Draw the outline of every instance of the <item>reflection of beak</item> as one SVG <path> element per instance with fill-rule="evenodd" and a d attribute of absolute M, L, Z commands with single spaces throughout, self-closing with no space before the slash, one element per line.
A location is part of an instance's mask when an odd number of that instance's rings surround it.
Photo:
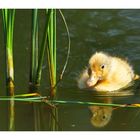
<path fill-rule="evenodd" d="M 97 112 L 95 112 L 94 114 L 93 112 L 93 117 L 96 117 L 97 116 Z"/>
<path fill-rule="evenodd" d="M 90 76 L 92 77 L 88 77 L 90 78 L 88 79 L 86 84 L 87 84 L 88 87 L 94 86 L 97 82 L 99 79 L 98 77 Z"/>

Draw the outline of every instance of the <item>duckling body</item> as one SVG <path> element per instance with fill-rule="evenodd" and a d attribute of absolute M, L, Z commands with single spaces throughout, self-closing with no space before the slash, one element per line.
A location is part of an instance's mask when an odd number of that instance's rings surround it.
<path fill-rule="evenodd" d="M 98 91 L 113 91 L 118 90 L 126 86 L 137 77 L 137 78 L 139 77 L 135 75 L 133 70 L 131 66 L 128 63 L 128 62 L 122 59 L 117 57 L 113 57 L 109 55 L 102 52 L 98 52 L 91 56 L 91 57 L 89 61 L 89 67 L 85 69 L 81 75 L 78 81 L 78 84 L 79 88 L 90 88 L 94 89 Z"/>

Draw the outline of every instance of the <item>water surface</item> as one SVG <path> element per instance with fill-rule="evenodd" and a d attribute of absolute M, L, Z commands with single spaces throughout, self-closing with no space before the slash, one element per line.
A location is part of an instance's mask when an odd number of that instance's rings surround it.
<path fill-rule="evenodd" d="M 104 51 L 116 56 L 119 56 L 128 59 L 133 66 L 136 73 L 140 74 L 140 10 L 95 10 L 62 10 L 66 18 L 69 29 L 71 38 L 71 52 L 67 70 L 61 83 L 59 84 L 57 94 L 59 100 L 76 101 L 112 103 L 125 104 L 140 103 L 140 92 L 139 86 L 140 82 L 138 80 L 135 84 L 129 91 L 124 91 L 115 95 L 101 96 L 96 92 L 92 91 L 78 89 L 76 80 L 80 72 L 87 66 L 89 57 L 97 51 Z M 102 107 L 71 104 L 57 105 L 58 115 L 58 120 L 59 130 L 72 130 L 76 131 L 81 130 L 87 131 L 106 130 L 140 130 L 140 108 L 122 108 Z M 15 94 L 28 93 L 29 69 L 30 52 L 31 40 L 31 10 L 17 10 L 15 28 L 14 52 L 15 72 Z M 50 113 L 50 108 L 46 105 L 37 103 L 38 115 L 35 116 L 32 103 L 26 103 L 16 102 L 15 130 L 49 130 L 48 117 Z M 63 22 L 59 13 L 57 13 L 57 73 L 60 74 L 63 64 L 64 64 L 67 52 L 67 43 L 68 45 L 67 34 Z M 0 28 L 1 33 L 0 38 L 1 49 L 0 54 L 0 90 L 1 96 L 6 95 L 5 88 L 4 50 L 3 43 L 2 28 Z M 7 110 L 9 103 L 1 100 L 0 105 L 0 130 L 8 130 L 9 115 Z M 46 62 L 47 58 L 45 57 L 43 68 L 43 72 L 40 90 L 42 95 L 48 95 L 49 91 L 48 73 L 47 68 L 48 66 Z M 41 20 L 39 29 L 40 33 L 39 36 L 41 39 L 44 25 L 44 12 L 41 10 L 40 15 Z M 0 27 L 2 27 L 2 19 L 0 16 Z M 36 127 L 36 118 L 38 118 L 38 124 Z"/>

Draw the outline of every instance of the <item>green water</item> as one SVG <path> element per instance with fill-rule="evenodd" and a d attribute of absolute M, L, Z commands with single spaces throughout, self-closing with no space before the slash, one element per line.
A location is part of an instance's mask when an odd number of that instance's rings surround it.
<path fill-rule="evenodd" d="M 65 16 L 70 31 L 71 41 L 71 52 L 67 70 L 62 81 L 58 86 L 57 94 L 59 100 L 78 101 L 85 101 L 109 103 L 118 103 L 123 104 L 140 103 L 140 96 L 139 81 L 137 81 L 133 87 L 129 90 L 105 96 L 101 96 L 97 92 L 78 89 L 76 79 L 81 71 L 87 66 L 89 57 L 97 51 L 104 51 L 117 56 L 127 58 L 133 66 L 136 73 L 140 74 L 140 10 L 62 10 Z M 87 131 L 104 130 L 140 130 L 140 108 L 119 108 L 103 107 L 69 104 L 65 105 L 57 105 L 58 119 L 56 122 L 59 130 L 72 130 L 76 131 L 81 130 Z M 15 94 L 28 93 L 29 69 L 31 39 L 31 10 L 17 10 L 15 23 L 14 44 L 14 53 L 15 75 Z M 15 130 L 50 130 L 48 119 L 51 113 L 51 108 L 43 104 L 36 103 L 37 113 L 34 113 L 32 103 L 16 102 L 15 109 Z M 59 13 L 57 13 L 57 74 L 59 75 L 64 64 L 67 52 L 67 43 L 68 45 L 67 34 L 63 22 Z M 5 88 L 4 50 L 2 26 L 2 19 L 0 16 L 0 49 L 1 47 L 0 56 L 0 96 L 6 95 Z M 9 122 L 9 114 L 8 109 L 9 103 L 5 101 L 0 101 L 0 130 L 8 130 Z M 49 91 L 48 73 L 47 69 L 46 56 L 45 56 L 40 92 L 43 95 L 48 95 Z M 39 36 L 41 41 L 44 24 L 44 11 L 40 12 Z"/>

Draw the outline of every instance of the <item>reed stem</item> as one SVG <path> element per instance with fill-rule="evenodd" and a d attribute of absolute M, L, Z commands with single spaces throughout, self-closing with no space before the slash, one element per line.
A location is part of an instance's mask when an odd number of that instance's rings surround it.
<path fill-rule="evenodd" d="M 9 130 L 14 130 L 15 125 L 14 121 L 15 115 L 15 104 L 13 98 L 14 100 L 14 71 L 13 54 L 13 44 L 14 28 L 15 11 L 15 9 L 2 9 L 3 24 L 4 30 L 4 34 L 5 48 L 6 64 L 6 79 L 7 91 L 8 95 L 10 95 L 11 96 L 9 112 Z"/>
<path fill-rule="evenodd" d="M 31 63 L 30 67 L 31 65 L 30 70 L 30 88 L 31 92 L 35 92 L 34 91 L 36 92 L 37 89 L 36 84 L 36 77 L 38 65 L 38 9 L 34 9 L 33 11 L 32 9 L 32 39 L 31 54 L 31 58 L 30 63 Z"/>
<path fill-rule="evenodd" d="M 49 9 L 46 15 L 46 23 L 44 32 L 42 41 L 40 51 L 38 63 L 38 65 L 36 77 L 36 84 L 39 85 L 40 85 L 41 78 L 42 68 L 44 57 L 45 50 L 47 42 L 48 29 L 50 18 L 51 12 L 53 12 Z"/>
<path fill-rule="evenodd" d="M 51 16 L 49 24 L 48 33 L 47 52 L 48 60 L 49 72 L 50 82 L 51 94 L 50 92 L 51 99 L 55 99 L 57 98 L 56 95 L 56 86 L 55 88 L 56 82 L 56 9 L 52 9 Z M 50 115 L 50 122 L 49 120 L 50 126 L 50 130 L 54 131 L 59 129 L 57 124 L 58 118 L 58 109 L 56 108 L 52 108 L 50 112 L 51 112 Z"/>
<path fill-rule="evenodd" d="M 48 32 L 47 53 L 48 58 L 49 72 L 50 81 L 51 93 L 51 95 L 52 99 L 55 95 L 56 89 L 54 89 L 54 88 L 56 84 L 56 10 L 52 9 L 51 16 L 49 24 Z"/>

